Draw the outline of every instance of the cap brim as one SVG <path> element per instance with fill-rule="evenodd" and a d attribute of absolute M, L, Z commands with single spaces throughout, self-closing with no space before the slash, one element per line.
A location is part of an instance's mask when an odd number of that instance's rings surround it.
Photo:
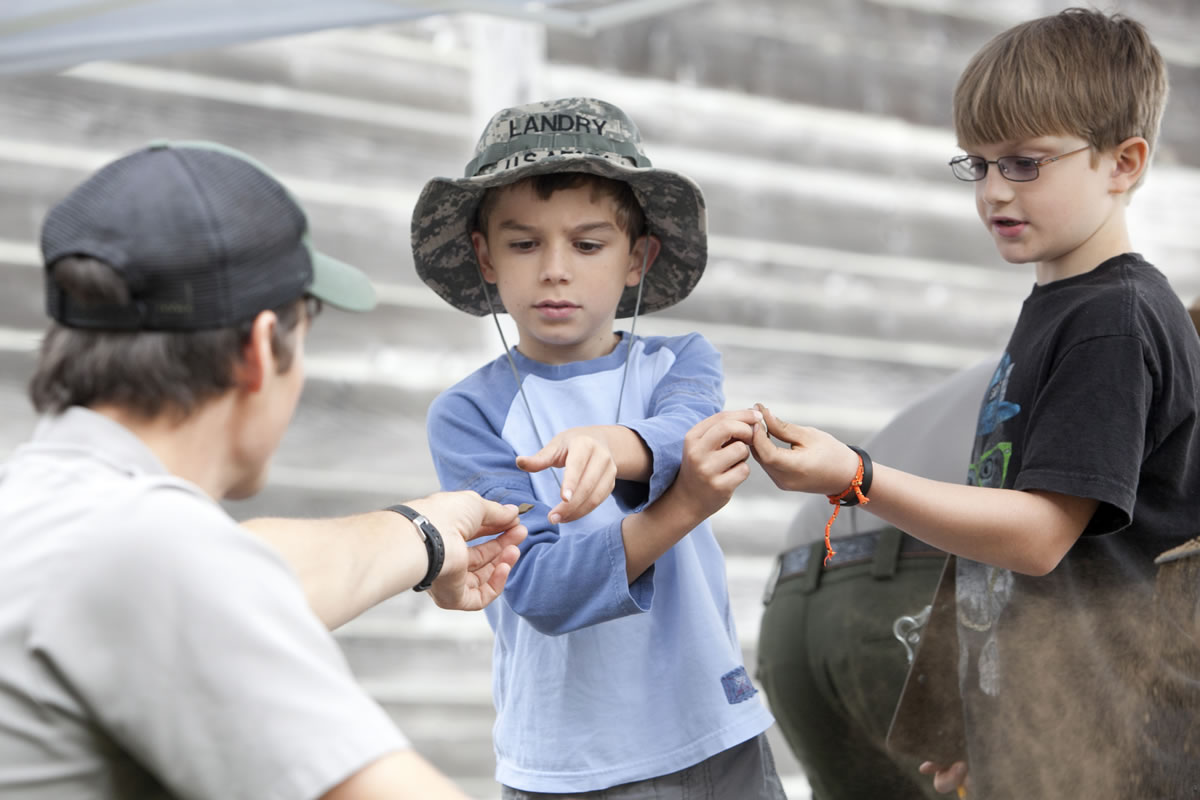
<path fill-rule="evenodd" d="M 369 278 L 360 270 L 334 258 L 325 255 L 306 243 L 309 249 L 313 270 L 313 279 L 306 291 L 323 302 L 340 309 L 353 312 L 364 312 L 373 309 L 377 303 L 377 297 L 375 289 Z"/>

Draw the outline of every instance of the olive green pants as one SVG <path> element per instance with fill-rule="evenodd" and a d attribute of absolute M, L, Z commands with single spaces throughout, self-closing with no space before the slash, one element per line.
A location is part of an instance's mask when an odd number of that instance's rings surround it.
<path fill-rule="evenodd" d="M 893 622 L 902 615 L 915 615 L 931 602 L 944 561 L 943 557 L 901 558 L 881 567 L 870 562 L 821 571 L 817 577 L 807 574 L 779 582 L 763 613 L 758 651 L 758 677 L 787 742 L 801 764 L 813 790 L 813 800 L 861 800 L 866 797 L 893 800 L 945 798 L 932 790 L 932 778 L 917 773 L 918 761 L 891 756 L 884 740 L 909 667 L 904 647 L 893 635 Z"/>

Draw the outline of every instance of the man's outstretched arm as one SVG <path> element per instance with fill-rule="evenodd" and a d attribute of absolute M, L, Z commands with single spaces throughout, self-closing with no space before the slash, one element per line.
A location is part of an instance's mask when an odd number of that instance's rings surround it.
<path fill-rule="evenodd" d="M 311 607 L 326 626 L 333 630 L 385 599 L 412 588 L 424 577 L 430 564 L 422 535 L 409 519 L 392 511 L 380 510 L 341 518 L 321 519 L 262 518 L 248 521 L 243 525 L 275 547 L 297 573 Z M 461 610 L 480 610 L 498 596 L 519 553 L 517 546 L 527 533 L 519 523 L 516 507 L 482 499 L 474 492 L 440 492 L 407 504 L 430 520 L 442 535 L 445 547 L 445 562 L 429 593 L 440 607 Z M 467 547 L 468 540 L 500 533 L 496 538 L 475 547 Z"/>

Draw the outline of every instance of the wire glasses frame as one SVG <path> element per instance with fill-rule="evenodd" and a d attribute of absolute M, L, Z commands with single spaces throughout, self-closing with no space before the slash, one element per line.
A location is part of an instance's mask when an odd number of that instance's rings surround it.
<path fill-rule="evenodd" d="M 1055 156 L 1038 160 L 1021 156 L 1006 156 L 990 161 L 979 156 L 965 155 L 955 157 L 948 162 L 955 177 L 960 180 L 972 182 L 979 181 L 986 177 L 989 164 L 996 164 L 1002 176 L 1011 181 L 1018 182 L 1034 181 L 1039 175 L 1040 167 L 1071 155 L 1090 149 L 1090 144 L 1084 147 Z"/>

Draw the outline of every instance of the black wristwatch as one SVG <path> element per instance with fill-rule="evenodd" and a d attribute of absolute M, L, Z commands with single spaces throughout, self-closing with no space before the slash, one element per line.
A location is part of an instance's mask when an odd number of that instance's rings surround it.
<path fill-rule="evenodd" d="M 424 577 L 413 589 L 418 592 L 427 590 L 438 576 L 443 566 L 445 555 L 444 543 L 441 534 L 433 524 L 424 516 L 410 506 L 400 504 L 387 507 L 387 509 L 402 515 L 412 521 L 422 535 L 427 551 L 429 563 L 428 570 Z"/>

